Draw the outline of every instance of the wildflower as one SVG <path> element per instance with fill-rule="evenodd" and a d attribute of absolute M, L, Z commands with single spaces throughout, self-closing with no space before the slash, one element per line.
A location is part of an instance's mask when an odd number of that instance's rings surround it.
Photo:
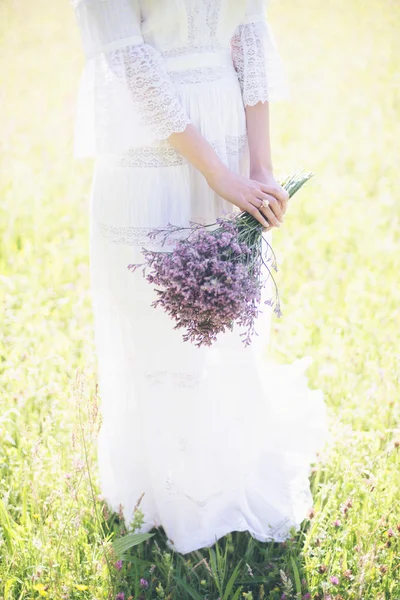
<path fill-rule="evenodd" d="M 392 528 L 389 528 L 389 530 L 387 532 L 388 537 L 392 537 L 394 536 L 394 532 Z"/>
<path fill-rule="evenodd" d="M 115 600 L 125 600 L 125 594 L 123 592 L 119 592 L 121 593 L 118 593 Z"/>
<path fill-rule="evenodd" d="M 339 584 L 339 580 L 337 576 L 331 576 L 330 578 L 330 582 L 334 585 L 338 585 Z"/>
<path fill-rule="evenodd" d="M 381 565 L 379 568 L 379 569 L 382 574 L 386 574 L 388 569 L 386 565 Z"/>
<path fill-rule="evenodd" d="M 352 499 L 350 498 L 348 498 L 344 503 L 341 508 L 342 513 L 345 515 L 347 514 L 349 507 L 350 509 L 353 505 Z"/>
<path fill-rule="evenodd" d="M 36 584 L 32 587 L 38 592 L 40 596 L 47 596 L 48 594 L 45 588 L 44 584 L 40 583 Z"/>
<path fill-rule="evenodd" d="M 88 586 L 83 584 L 74 584 L 74 586 L 77 590 L 82 591 L 87 590 L 88 588 Z"/>
<path fill-rule="evenodd" d="M 353 576 L 352 577 L 352 573 L 350 569 L 346 569 L 343 573 L 343 577 L 350 580 Z"/>
<path fill-rule="evenodd" d="M 123 562 L 122 560 L 118 560 L 114 565 L 114 566 L 117 570 L 121 570 L 122 568 Z"/>
<path fill-rule="evenodd" d="M 74 460 L 74 466 L 77 471 L 81 470 L 84 468 L 85 464 L 83 460 L 77 457 L 75 457 Z"/>
<path fill-rule="evenodd" d="M 309 592 L 307 593 L 304 595 L 303 594 L 302 600 L 311 600 L 311 595 Z"/>
<path fill-rule="evenodd" d="M 327 566 L 325 564 L 321 564 L 319 567 L 319 573 L 323 574 L 324 573 L 327 571 Z"/>
<path fill-rule="evenodd" d="M 142 579 L 141 577 L 140 582 L 141 587 L 147 588 L 149 584 L 147 580 L 143 578 Z"/>
<path fill-rule="evenodd" d="M 338 519 L 336 519 L 333 524 L 336 527 L 340 527 L 341 525 L 341 521 Z"/>
<path fill-rule="evenodd" d="M 308 516 L 309 519 L 312 519 L 315 515 L 315 513 L 316 515 L 315 510 L 313 506 L 309 511 Z"/>

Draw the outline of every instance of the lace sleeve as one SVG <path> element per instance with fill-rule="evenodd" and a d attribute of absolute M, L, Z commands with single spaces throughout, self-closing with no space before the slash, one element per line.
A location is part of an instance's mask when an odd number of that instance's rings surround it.
<path fill-rule="evenodd" d="M 244 104 L 252 106 L 259 102 L 270 102 L 288 99 L 290 95 L 290 89 L 286 70 L 278 49 L 273 33 L 266 16 L 262 14 L 248 14 L 243 22 L 236 29 L 231 39 L 231 48 L 233 63 L 238 74 L 238 78 L 241 86 Z"/>
<path fill-rule="evenodd" d="M 165 69 L 162 55 L 151 46 L 146 44 L 131 45 L 122 48 L 109 51 L 107 58 L 108 63 L 113 72 L 120 80 L 124 80 L 132 95 L 132 102 L 144 122 L 151 130 L 155 139 L 165 139 L 175 132 L 183 131 L 190 120 L 183 108 L 177 95 L 176 90 Z"/>
<path fill-rule="evenodd" d="M 177 91 L 167 72 L 161 53 L 154 47 L 144 42 L 141 31 L 141 20 L 139 0 L 71 0 L 76 16 L 86 58 L 91 68 L 86 69 L 92 79 L 90 85 L 97 111 L 96 122 L 107 124 L 104 115 L 105 111 L 121 112 L 123 106 L 126 113 L 126 127 L 129 127 L 129 120 L 133 121 L 132 113 L 146 128 L 153 139 L 164 140 L 174 132 L 183 131 L 190 120 L 181 104 Z M 108 121 L 110 126 L 118 120 L 118 115 L 110 113 Z M 97 132 L 97 137 L 104 137 L 103 133 Z M 128 93 L 131 111 L 127 106 Z"/>

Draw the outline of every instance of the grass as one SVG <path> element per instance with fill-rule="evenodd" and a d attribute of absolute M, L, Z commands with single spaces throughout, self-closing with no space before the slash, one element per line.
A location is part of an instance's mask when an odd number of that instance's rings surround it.
<path fill-rule="evenodd" d="M 310 385 L 324 389 L 331 414 L 335 445 L 314 470 L 311 480 L 315 510 L 287 544 L 261 544 L 245 533 L 232 532 L 213 547 L 183 556 L 168 551 L 162 531 L 128 552 L 120 570 L 112 551 L 112 537 L 125 531 L 122 520 L 108 511 L 99 494 L 94 443 L 100 423 L 89 289 L 88 246 L 88 198 L 92 161 L 73 161 L 72 142 L 76 90 L 83 58 L 69 2 L 2 0 L 0 4 L 1 141 L 0 296 L 2 307 L 0 422 L 0 597 L 6 600 L 115 598 L 117 592 L 136 599 L 221 600 L 298 598 L 368 600 L 400 600 L 400 410 L 399 398 L 400 208 L 396 161 L 400 148 L 400 73 L 398 69 L 400 6 L 391 0 L 338 0 L 334 3 L 282 1 L 270 5 L 270 15 L 291 80 L 292 101 L 272 106 L 272 142 L 276 172 L 289 172 L 301 164 L 316 175 L 292 200 L 283 229 L 274 232 L 274 248 L 281 266 L 277 276 L 284 318 L 274 318 L 270 353 L 283 363 L 311 353 Z"/>

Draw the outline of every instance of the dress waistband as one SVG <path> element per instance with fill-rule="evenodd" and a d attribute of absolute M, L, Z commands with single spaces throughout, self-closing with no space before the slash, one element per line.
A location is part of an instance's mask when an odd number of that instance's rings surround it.
<path fill-rule="evenodd" d="M 182 54 L 177 54 L 173 56 L 169 55 L 170 50 L 164 53 L 160 50 L 158 50 L 163 57 L 167 71 L 176 72 L 192 69 L 198 69 L 206 67 L 233 67 L 232 57 L 229 49 L 207 50 L 203 51 L 200 49 L 191 51 L 185 48 Z M 87 60 L 93 59 L 101 54 L 112 50 L 121 49 L 128 46 L 143 43 L 143 39 L 139 36 L 133 36 L 112 42 L 94 50 L 90 50 L 86 49 L 85 55 Z M 180 52 L 180 48 L 177 48 L 176 52 Z"/>
<path fill-rule="evenodd" d="M 197 69 L 205 67 L 233 67 L 232 57 L 229 50 L 219 50 L 217 51 L 195 52 L 174 56 L 164 56 L 164 59 L 167 71 L 181 71 L 191 69 Z"/>

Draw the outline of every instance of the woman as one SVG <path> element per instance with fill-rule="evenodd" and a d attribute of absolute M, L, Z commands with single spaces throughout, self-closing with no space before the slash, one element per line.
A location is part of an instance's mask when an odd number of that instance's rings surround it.
<path fill-rule="evenodd" d="M 102 422 L 97 445 L 101 493 L 114 511 L 122 510 L 127 524 L 140 497 L 145 520 L 141 533 L 161 525 L 167 534 L 169 547 L 183 554 L 210 545 L 230 531 L 247 531 L 258 540 L 285 541 L 292 526 L 298 527 L 313 504 L 308 479 L 311 466 L 328 435 L 326 407 L 322 391 L 310 389 L 304 372 L 309 363 L 308 356 L 289 365 L 265 364 L 269 333 L 270 311 L 265 311 L 257 321 L 258 337 L 246 349 L 238 329 L 225 335 L 211 347 L 201 348 L 182 340 L 182 334 L 163 310 L 150 307 L 156 293 L 139 272 L 131 273 L 126 265 L 142 261 L 141 247 L 159 247 L 147 237 L 148 230 L 168 224 L 211 223 L 225 212 L 248 210 L 261 222 L 270 241 L 273 228 L 282 224 L 289 196 L 274 178 L 270 150 L 268 102 L 288 97 L 288 86 L 283 66 L 260 0 L 79 0 L 73 2 L 87 60 L 80 90 L 75 156 L 96 156 L 91 195 L 90 234 L 91 282 L 102 416 Z"/>

